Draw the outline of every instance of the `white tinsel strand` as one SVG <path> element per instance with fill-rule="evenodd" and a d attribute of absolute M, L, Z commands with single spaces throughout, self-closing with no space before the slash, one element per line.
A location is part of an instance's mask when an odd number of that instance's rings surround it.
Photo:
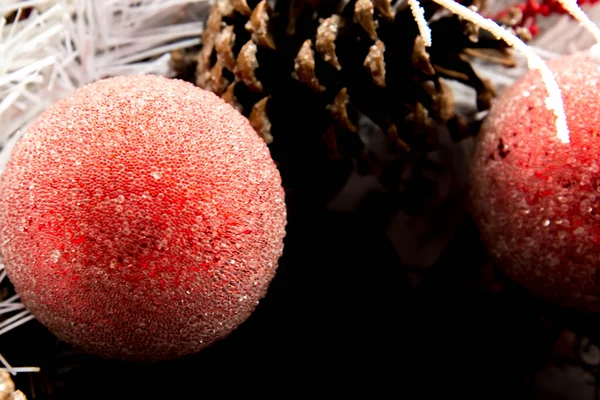
<path fill-rule="evenodd" d="M 426 47 L 431 47 L 432 43 L 431 36 L 431 31 L 426 20 L 424 16 L 424 10 L 421 6 L 419 0 L 407 0 L 411 10 L 413 17 L 417 23 L 420 35 L 421 36 Z"/>
<path fill-rule="evenodd" d="M 0 354 L 0 364 L 4 366 L 4 368 L 0 368 L 0 372 L 8 372 L 12 375 L 16 375 L 18 373 L 22 373 L 26 372 L 28 373 L 41 371 L 39 367 L 14 367 L 6 360 L 2 354 Z M 0 392 L 0 394 L 5 394 L 5 392 Z M 2 384 L 0 381 L 0 388 Z M 14 399 L 11 396 L 10 399 Z"/>
<path fill-rule="evenodd" d="M 170 51 L 197 45 L 204 25 L 200 18 L 186 19 L 187 15 L 201 15 L 208 10 L 209 0 L 102 0 L 2 0 L 0 7 L 0 173 L 8 160 L 12 148 L 30 123 L 45 109 L 77 88 L 94 81 L 111 76 L 141 74 L 152 74 L 172 77 L 174 74 L 170 67 Z M 0 299 L 0 336 L 34 318 L 15 295 L 7 299 Z M 0 264 L 0 286 L 7 283 L 5 267 Z M 25 9 L 33 7 L 27 18 L 23 18 Z M 7 24 L 7 18 L 12 15 L 14 22 Z"/>
<path fill-rule="evenodd" d="M 22 303 L 20 303 L 17 294 L 7 299 L 0 301 L 0 315 L 2 318 L 0 321 L 0 335 L 1 335 L 19 326 L 34 318 L 29 311 L 25 309 Z M 4 266 L 0 264 L 0 284 L 1 286 L 6 279 L 6 272 Z"/>

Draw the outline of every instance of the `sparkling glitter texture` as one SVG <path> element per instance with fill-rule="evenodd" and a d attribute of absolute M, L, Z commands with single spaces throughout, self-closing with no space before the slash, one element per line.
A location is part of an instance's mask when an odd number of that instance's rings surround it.
<path fill-rule="evenodd" d="M 550 63 L 562 91 L 571 138 L 571 144 L 561 143 L 556 136 L 553 115 L 544 104 L 546 92 L 538 72 L 530 72 L 504 93 L 492 110 L 482 129 L 475 153 L 472 175 L 472 200 L 475 218 L 479 225 L 482 236 L 492 254 L 510 277 L 540 296 L 568 305 L 600 311 L 600 140 L 600 69 L 587 52 L 561 58 Z"/>
<path fill-rule="evenodd" d="M 3 260 L 12 283 L 34 316 L 60 338 L 86 350 L 103 356 L 139 360 L 167 359 L 195 352 L 228 334 L 250 315 L 274 276 L 285 236 L 286 212 L 280 176 L 266 146 L 243 116 L 216 96 L 182 81 L 150 76 L 109 78 L 86 86 L 41 114 L 17 145 L 0 183 L 0 240 Z"/>

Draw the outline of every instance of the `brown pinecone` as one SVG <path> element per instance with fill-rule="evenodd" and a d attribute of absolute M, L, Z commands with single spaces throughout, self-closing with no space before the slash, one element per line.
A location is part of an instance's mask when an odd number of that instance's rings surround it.
<path fill-rule="evenodd" d="M 301 185 L 333 187 L 327 174 L 340 169 L 345 171 L 350 161 L 357 163 L 359 171 L 378 174 L 389 189 L 396 190 L 404 177 L 418 178 L 420 169 L 427 168 L 426 154 L 438 146 L 439 126 L 446 125 L 455 141 L 472 133 L 461 117 L 455 114 L 453 93 L 440 78 L 457 80 L 476 89 L 478 109 L 484 110 L 489 107 L 494 92 L 490 83 L 478 77 L 469 63 L 472 57 L 482 57 L 510 65 L 512 61 L 503 44 L 431 2 L 421 1 L 432 30 L 433 47 L 425 48 L 406 0 L 293 0 L 289 1 L 217 0 L 211 9 L 195 64 L 188 62 L 190 55 L 174 54 L 175 67 L 183 78 L 195 67 L 195 84 L 217 94 L 240 110 L 267 143 L 288 187 Z M 364 129 L 365 121 L 379 129 Z M 481 6 L 477 0 L 470 7 Z M 391 173 L 383 173 L 391 167 Z"/>

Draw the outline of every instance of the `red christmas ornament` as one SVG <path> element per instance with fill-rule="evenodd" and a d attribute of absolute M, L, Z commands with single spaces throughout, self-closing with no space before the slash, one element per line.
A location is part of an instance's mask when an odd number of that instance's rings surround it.
<path fill-rule="evenodd" d="M 182 81 L 152 76 L 109 78 L 84 87 L 41 114 L 15 148 L 0 182 L 0 239 L 2 255 L 9 277 L 27 308 L 58 337 L 88 351 L 110 357 L 139 360 L 167 359 L 196 352 L 230 333 L 249 316 L 266 291 L 282 252 L 286 213 L 281 179 L 267 148 L 244 117 L 218 97 Z"/>
<path fill-rule="evenodd" d="M 484 124 L 476 147 L 472 169 L 472 201 L 475 219 L 479 226 L 483 240 L 498 263 L 510 277 L 541 297 L 559 302 L 564 305 L 581 307 L 591 310 L 600 310 L 600 99 L 600 65 L 592 59 L 589 52 L 559 58 L 549 63 L 561 89 L 570 133 L 570 143 L 563 143 L 557 138 L 554 113 L 545 106 L 547 92 L 538 72 L 531 71 L 518 81 L 500 97 Z"/>

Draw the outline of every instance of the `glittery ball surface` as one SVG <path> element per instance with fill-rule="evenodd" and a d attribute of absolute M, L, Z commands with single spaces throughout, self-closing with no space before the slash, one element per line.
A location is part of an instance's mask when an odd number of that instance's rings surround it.
<path fill-rule="evenodd" d="M 600 65 L 592 60 L 587 52 L 556 59 L 549 64 L 561 89 L 570 133 L 570 143 L 561 143 L 556 136 L 553 113 L 546 106 L 547 91 L 538 72 L 529 72 L 502 95 L 485 122 L 476 147 L 472 173 L 472 200 L 475 218 L 480 228 L 483 239 L 497 262 L 511 278 L 537 295 L 564 305 L 600 311 L 600 99 Z"/>
<path fill-rule="evenodd" d="M 194 353 L 229 334 L 253 312 L 275 273 L 285 237 L 286 211 L 280 176 L 266 146 L 243 116 L 216 96 L 186 82 L 153 76 L 107 78 L 80 89 L 42 113 L 16 146 L 0 182 L 0 239 L 2 256 L 9 277 L 27 308 L 60 339 L 102 356 L 136 360 L 161 360 Z"/>

